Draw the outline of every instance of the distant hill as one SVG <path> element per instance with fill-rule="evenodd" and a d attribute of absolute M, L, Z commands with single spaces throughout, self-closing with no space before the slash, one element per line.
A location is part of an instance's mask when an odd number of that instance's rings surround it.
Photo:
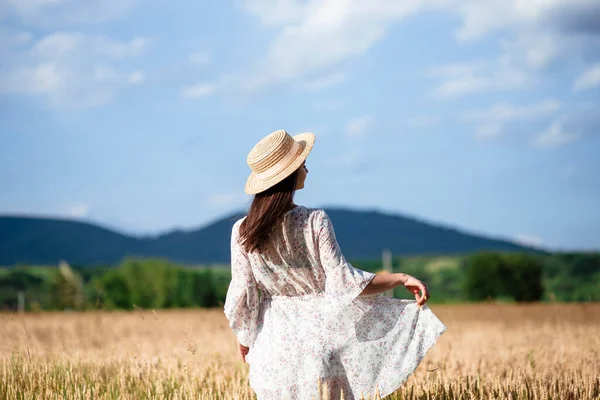
<path fill-rule="evenodd" d="M 61 258 L 73 263 L 97 264 L 118 262 L 126 254 L 143 254 L 144 241 L 136 238 L 128 236 L 88 223 L 69 220 L 45 218 L 19 217 L 9 217 L 0 217 L 0 265 L 27 264 L 56 264 Z"/>
<path fill-rule="evenodd" d="M 167 258 L 175 262 L 200 264 L 205 263 L 229 263 L 230 230 L 236 220 L 243 215 L 240 211 L 197 230 L 171 232 L 152 238 L 140 238 L 122 234 L 91 223 L 60 219 L 8 216 L 0 217 L 0 265 L 31 264 L 56 264 L 61 258 L 73 264 L 93 265 L 117 263 L 125 257 L 156 257 Z M 514 251 L 536 251 L 506 240 L 488 238 L 446 227 L 441 227 L 404 216 L 388 214 L 375 211 L 361 211 L 337 208 L 325 208 L 334 224 L 338 240 L 347 259 L 371 259 L 380 257 L 382 249 L 387 248 L 397 255 L 468 253 L 481 250 Z"/>

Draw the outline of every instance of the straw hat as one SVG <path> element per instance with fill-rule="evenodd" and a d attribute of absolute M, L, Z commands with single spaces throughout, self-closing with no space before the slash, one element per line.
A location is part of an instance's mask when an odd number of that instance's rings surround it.
<path fill-rule="evenodd" d="M 314 133 L 302 133 L 292 137 L 285 130 L 278 130 L 271 133 L 262 139 L 252 148 L 247 157 L 247 163 L 250 167 L 252 172 L 248 178 L 245 187 L 246 194 L 255 194 L 263 191 L 271 187 L 285 179 L 298 169 L 304 162 L 314 145 L 315 137 Z"/>

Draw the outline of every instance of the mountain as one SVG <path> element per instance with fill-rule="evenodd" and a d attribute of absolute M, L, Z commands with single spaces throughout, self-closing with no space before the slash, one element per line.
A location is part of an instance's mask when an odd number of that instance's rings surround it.
<path fill-rule="evenodd" d="M 11 216 L 0 216 L 0 265 L 31 264 L 56 264 L 61 258 L 73 264 L 93 265 L 117 263 L 125 257 L 156 257 L 167 258 L 175 262 L 200 264 L 205 263 L 229 263 L 230 230 L 235 222 L 243 213 L 238 212 L 199 229 L 186 231 L 175 231 L 151 238 L 129 236 L 91 223 L 60 219 Z M 399 255 L 468 253 L 483 250 L 510 251 L 537 251 L 509 241 L 485 237 L 399 215 L 389 214 L 376 211 L 361 211 L 338 208 L 325 208 L 333 223 L 340 245 L 347 259 L 371 259 L 380 257 L 382 249 L 389 248 L 393 254 Z"/>
<path fill-rule="evenodd" d="M 0 265 L 29 264 L 56 264 L 61 258 L 73 263 L 97 264 L 102 263 L 116 263 L 126 254 L 142 253 L 143 241 L 134 237 L 127 236 L 99 226 L 88 223 L 62 219 L 0 216 Z"/>
<path fill-rule="evenodd" d="M 483 250 L 506 251 L 524 251 L 535 252 L 535 249 L 525 247 L 507 240 L 496 239 L 468 233 L 455 229 L 432 224 L 408 217 L 374 211 L 355 211 L 344 209 L 331 209 L 327 208 L 326 211 L 333 223 L 337 238 L 346 258 L 363 259 L 369 259 L 380 257 L 382 249 L 389 248 L 393 254 L 406 255 L 429 254 L 446 254 L 469 253 Z"/>

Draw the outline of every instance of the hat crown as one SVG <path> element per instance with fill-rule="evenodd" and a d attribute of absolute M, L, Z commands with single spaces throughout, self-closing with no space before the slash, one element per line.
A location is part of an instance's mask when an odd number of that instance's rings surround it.
<path fill-rule="evenodd" d="M 261 173 L 265 171 L 282 160 L 291 150 L 295 142 L 293 138 L 284 130 L 277 130 L 266 136 L 257 143 L 248 154 L 247 159 L 247 163 L 254 173 Z"/>

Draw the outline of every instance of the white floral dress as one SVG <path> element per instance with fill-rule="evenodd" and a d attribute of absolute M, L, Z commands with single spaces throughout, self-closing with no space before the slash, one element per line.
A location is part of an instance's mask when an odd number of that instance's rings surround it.
<path fill-rule="evenodd" d="M 239 227 L 243 218 L 234 223 L 231 239 L 231 258 L 232 278 L 225 301 L 224 312 L 240 344 L 250 347 L 246 360 L 250 367 L 249 383 L 259 399 L 317 399 L 319 394 L 317 383 L 319 379 L 338 393 L 342 389 L 346 400 L 375 395 L 377 389 L 382 397 L 392 393 L 403 384 L 446 328 L 426 305 L 419 308 L 414 300 L 394 299 L 381 294 L 358 296 L 376 274 L 353 267 L 346 261 L 338 245 L 331 221 L 323 210 L 299 206 L 285 213 L 282 223 L 268 247 L 260 253 L 247 253 L 239 243 Z"/>

